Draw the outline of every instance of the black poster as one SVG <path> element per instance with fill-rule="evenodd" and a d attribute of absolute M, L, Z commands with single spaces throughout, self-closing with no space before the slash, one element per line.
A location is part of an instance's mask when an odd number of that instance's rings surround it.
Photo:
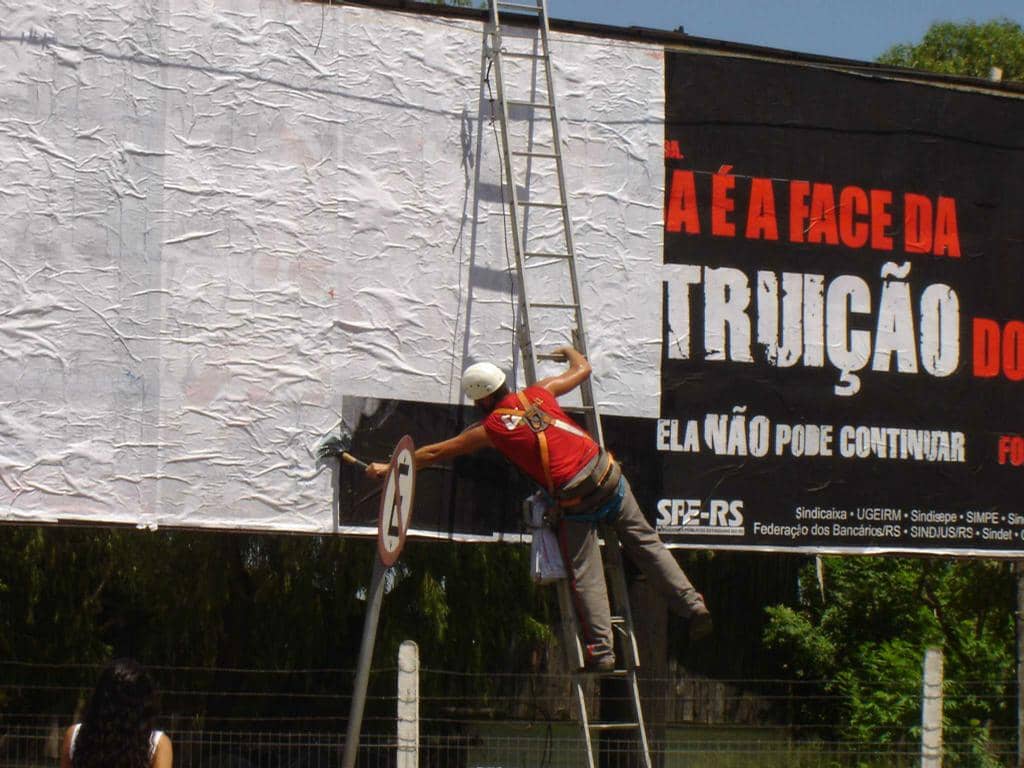
<path fill-rule="evenodd" d="M 655 504 L 663 537 L 683 546 L 872 551 L 1021 551 L 1024 547 L 1024 301 L 1019 278 L 1024 256 L 1024 100 L 815 67 L 678 53 L 666 53 L 666 170 L 664 318 L 661 419 L 656 428 L 661 497 Z"/>

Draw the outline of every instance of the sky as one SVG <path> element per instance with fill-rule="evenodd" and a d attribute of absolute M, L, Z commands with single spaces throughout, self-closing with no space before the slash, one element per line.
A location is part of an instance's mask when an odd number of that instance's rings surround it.
<path fill-rule="evenodd" d="M 682 25 L 687 34 L 721 40 L 857 60 L 870 61 L 896 43 L 917 43 L 934 21 L 986 21 L 1003 16 L 1024 26 L 1024 0 L 836 0 L 648 0 L 548 0 L 549 17 L 627 27 L 636 26 L 673 30 Z"/>

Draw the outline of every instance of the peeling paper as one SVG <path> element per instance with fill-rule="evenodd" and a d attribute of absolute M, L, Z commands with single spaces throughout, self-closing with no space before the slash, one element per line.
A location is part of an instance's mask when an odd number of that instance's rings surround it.
<path fill-rule="evenodd" d="M 331 472 L 317 469 L 310 449 L 338 419 L 346 396 L 457 403 L 459 371 L 482 358 L 519 370 L 513 354 L 514 305 L 499 184 L 502 175 L 482 72 L 483 26 L 476 22 L 345 6 L 181 0 L 21 4 L 0 2 L 0 522 L 37 522 L 59 520 L 317 532 L 335 531 Z M 609 414 L 656 417 L 658 406 L 661 290 L 664 77 L 662 52 L 650 46 L 554 33 L 552 38 L 566 167 L 598 399 Z M 563 328 L 537 333 L 540 349 L 569 341 Z M 539 220 L 532 225 L 541 240 L 558 231 Z M 540 190 L 552 177 L 539 171 L 530 184 Z"/>

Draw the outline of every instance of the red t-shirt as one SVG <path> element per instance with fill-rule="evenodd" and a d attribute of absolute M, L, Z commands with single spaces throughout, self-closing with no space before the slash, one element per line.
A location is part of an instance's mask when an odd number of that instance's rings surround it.
<path fill-rule="evenodd" d="M 530 403 L 539 402 L 539 406 L 550 418 L 552 423 L 544 430 L 548 448 L 550 470 L 553 484 L 556 489 L 572 479 L 599 451 L 599 445 L 564 412 L 553 395 L 541 386 L 531 386 L 522 391 Z M 547 486 L 537 434 L 530 427 L 522 417 L 523 406 L 516 393 L 511 393 L 500 401 L 494 410 L 483 421 L 484 428 L 493 445 L 514 464 L 543 487 Z M 518 413 L 502 413 L 512 409 Z"/>

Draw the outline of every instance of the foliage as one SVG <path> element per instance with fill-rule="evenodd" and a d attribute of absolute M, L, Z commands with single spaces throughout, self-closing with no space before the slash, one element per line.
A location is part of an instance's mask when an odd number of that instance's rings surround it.
<path fill-rule="evenodd" d="M 0 578 L 0 658 L 24 658 L 44 654 L 52 658 L 73 657 L 87 663 L 104 659 L 110 649 L 98 636 L 103 622 L 102 607 L 103 592 L 120 571 L 117 543 L 108 537 L 97 538 L 85 529 L 67 529 L 59 536 L 67 546 L 56 544 L 53 529 L 8 526 L 0 528 L 0 560 L 4 565 Z"/>
<path fill-rule="evenodd" d="M 1004 80 L 1024 80 L 1024 27 L 1005 18 L 981 23 L 966 23 L 938 22 L 931 26 L 920 43 L 895 45 L 878 58 L 879 63 L 942 73 L 988 78 L 992 67 L 1002 68 Z"/>
<path fill-rule="evenodd" d="M 800 573 L 801 594 L 797 607 L 777 606 L 768 609 L 769 623 L 763 638 L 783 674 L 811 681 L 818 687 L 822 698 L 809 704 L 801 722 L 815 723 L 849 741 L 893 744 L 917 742 L 920 736 L 920 697 L 923 655 L 928 646 L 942 646 L 945 658 L 946 730 L 948 741 L 970 745 L 963 764 L 983 765 L 992 727 L 1012 728 L 1016 718 L 1013 710 L 1015 581 L 1011 565 L 1003 562 L 892 558 L 825 558 L 825 599 L 821 596 L 813 564 Z"/>
<path fill-rule="evenodd" d="M 193 690 L 226 691 L 240 684 L 229 670 L 355 669 L 376 545 L 373 541 L 321 536 L 258 535 L 186 531 L 175 532 L 88 528 L 0 526 L 0 660 L 67 665 L 99 664 L 113 656 L 133 656 L 145 664 L 221 670 L 195 674 Z M 523 547 L 409 541 L 384 599 L 375 649 L 375 667 L 393 667 L 399 644 L 406 639 L 417 640 L 426 667 L 464 672 L 523 669 L 550 637 L 545 631 L 551 615 L 546 593 L 533 588 Z M 79 694 L 71 691 L 66 702 L 0 698 L 0 711 L 71 711 Z M 224 700 L 212 697 L 196 706 L 196 712 L 216 715 Z M 253 700 L 251 712 L 234 714 L 258 714 L 259 700 Z"/>
<path fill-rule="evenodd" d="M 787 605 L 770 606 L 767 610 L 769 619 L 764 638 L 766 645 L 791 661 L 782 664 L 790 674 L 801 680 L 819 680 L 836 665 L 836 646 L 826 635 L 817 632 L 808 617 Z"/>

